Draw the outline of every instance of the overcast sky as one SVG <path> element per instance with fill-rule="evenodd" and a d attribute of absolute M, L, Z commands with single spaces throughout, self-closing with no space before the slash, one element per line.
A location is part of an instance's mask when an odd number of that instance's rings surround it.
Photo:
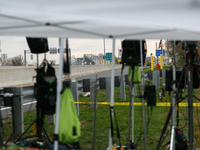
<path fill-rule="evenodd" d="M 91 53 L 97 55 L 100 53 L 104 53 L 104 39 L 76 39 L 72 38 L 74 39 L 69 39 L 69 48 L 71 48 L 71 55 L 75 55 L 76 59 L 78 57 L 82 57 L 84 53 Z M 24 58 L 24 50 L 29 50 L 25 37 L 0 37 L 1 45 L 1 50 L 0 54 L 7 54 L 8 58 L 12 58 L 21 54 Z M 154 56 L 155 50 L 155 42 L 159 43 L 160 39 L 150 40 L 146 39 L 147 44 L 148 56 L 149 56 L 152 52 Z M 48 42 L 49 48 L 53 47 L 57 47 L 58 49 L 58 38 L 48 38 Z M 112 52 L 112 40 L 110 39 L 105 39 L 105 51 L 108 52 Z M 57 64 L 59 59 L 59 54 L 51 54 L 47 53 L 47 60 L 56 60 Z M 115 53 L 117 57 L 118 55 L 118 48 L 121 48 L 121 40 L 124 40 L 122 39 L 116 39 L 116 51 Z M 27 54 L 27 59 L 28 63 L 31 63 L 36 62 L 36 54 L 33 54 L 33 56 L 34 60 L 32 61 L 30 60 L 30 56 L 31 54 Z M 45 55 L 41 54 L 39 56 L 40 60 L 39 64 L 43 60 L 44 56 Z"/>

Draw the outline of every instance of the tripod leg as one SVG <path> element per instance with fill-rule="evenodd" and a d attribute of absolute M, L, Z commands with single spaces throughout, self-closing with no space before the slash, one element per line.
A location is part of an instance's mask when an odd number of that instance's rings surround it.
<path fill-rule="evenodd" d="M 13 138 L 13 134 L 12 133 L 6 142 L 5 142 L 4 146 Z"/>
<path fill-rule="evenodd" d="M 51 141 L 47 133 L 46 132 L 45 128 L 43 127 L 42 126 L 42 130 L 45 136 L 50 143 Z"/>
<path fill-rule="evenodd" d="M 166 120 L 162 131 L 161 134 L 158 144 L 156 150 L 158 150 L 160 147 L 162 143 L 161 140 L 162 142 L 163 134 L 165 133 L 167 126 L 169 122 L 169 120 L 172 114 L 172 104 L 168 113 L 167 119 Z"/>
<path fill-rule="evenodd" d="M 37 120 L 40 122 L 37 122 L 37 134 L 40 139 L 41 137 L 41 133 L 43 128 L 44 122 L 45 113 L 44 109 L 40 108 L 40 118 Z"/>
<path fill-rule="evenodd" d="M 23 134 L 22 133 L 16 141 L 19 141 L 22 137 L 30 128 L 36 121 L 37 119 L 33 121 L 29 127 L 25 130 Z M 16 142 L 15 141 L 15 143 L 16 143 Z"/>

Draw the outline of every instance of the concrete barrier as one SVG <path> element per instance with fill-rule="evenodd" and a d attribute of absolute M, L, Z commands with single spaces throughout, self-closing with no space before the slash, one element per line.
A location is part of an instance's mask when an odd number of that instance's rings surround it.
<path fill-rule="evenodd" d="M 36 80 L 35 78 L 33 79 L 34 76 L 36 76 L 36 70 L 35 72 L 36 67 L 34 66 L 1 66 L 0 69 L 0 89 L 4 88 L 2 87 L 18 86 L 25 85 L 34 84 Z M 90 74 L 94 74 L 100 72 L 107 71 L 111 70 L 111 65 L 81 65 L 77 66 L 71 66 L 70 69 L 71 72 L 69 77 L 70 79 L 72 75 L 73 76 L 77 77 L 86 75 Z M 58 76 L 58 66 L 55 66 L 56 75 Z M 115 69 L 120 69 L 121 67 L 121 65 L 115 65 Z"/>

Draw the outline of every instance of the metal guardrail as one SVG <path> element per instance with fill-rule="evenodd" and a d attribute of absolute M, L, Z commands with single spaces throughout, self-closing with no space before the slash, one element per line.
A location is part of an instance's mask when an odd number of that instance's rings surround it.
<path fill-rule="evenodd" d="M 77 102 L 76 104 L 78 115 L 79 113 L 79 99 L 78 95 L 85 90 L 87 90 L 87 92 L 90 92 L 90 102 L 94 102 L 95 98 L 95 94 L 94 93 L 95 89 L 96 88 L 101 89 L 106 89 L 106 101 L 110 103 L 110 77 L 106 77 L 102 81 L 102 76 L 100 81 L 100 79 L 89 79 L 77 80 L 79 81 L 74 80 L 70 81 L 70 86 L 74 99 L 75 102 Z M 23 112 L 30 111 L 36 109 L 36 106 L 37 102 L 34 96 L 34 87 L 32 84 L 31 86 L 19 87 L 9 87 L 11 88 L 15 88 L 15 93 L 13 94 L 19 95 L 20 99 L 19 104 L 17 104 L 16 110 L 15 114 L 17 115 L 17 121 L 18 122 L 14 123 L 18 125 L 21 124 L 21 126 L 16 127 L 16 131 L 18 131 L 22 133 L 24 129 L 23 123 L 24 119 Z M 126 100 L 125 89 L 125 84 L 129 84 L 127 75 L 123 76 L 116 76 L 115 79 L 115 88 L 116 86 L 120 87 L 120 97 L 122 100 Z M 2 118 L 6 118 L 11 112 L 11 108 L 9 107 L 3 107 L 1 110 L 2 114 Z M 150 76 L 150 72 L 144 74 L 145 79 L 149 79 L 151 77 L 156 75 L 153 75 L 156 71 L 152 72 Z M 0 94 L 4 94 L 4 89 L 0 89 Z M 4 105 L 2 96 L 1 98 L 0 96 L 1 103 L 2 101 L 1 106 Z M 52 121 L 48 123 L 53 123 L 54 119 L 49 119 Z M 85 81 L 86 81 L 88 88 L 85 87 Z M 91 104 L 91 108 L 94 108 L 94 104 Z M 157 71 L 157 72 L 158 77 L 161 73 Z M 159 80 L 159 78 L 154 79 L 153 77 L 153 80 Z M 48 117 L 50 116 L 47 116 L 47 123 L 48 121 Z M 162 73 L 166 74 L 163 70 Z M 49 117 L 53 118 L 53 115 Z M 121 82 L 122 83 L 117 83 L 117 82 Z M 94 89 L 94 84 L 95 86 L 96 87 Z"/>
<path fill-rule="evenodd" d="M 3 90 L 11 88 L 13 90 L 6 90 L 9 91 L 13 91 L 13 93 L 9 92 L 10 93 L 14 95 L 18 95 L 19 101 L 13 99 L 15 112 L 14 113 L 16 119 L 15 120 L 15 124 L 19 126 L 15 127 L 16 132 L 21 133 L 25 132 L 24 131 L 24 124 L 23 126 L 24 118 L 24 112 L 29 111 L 36 109 L 36 104 L 37 102 L 34 96 L 34 87 L 32 84 L 31 86 L 19 87 L 7 87 L 1 90 L 0 91 L 1 94 L 5 94 Z M 85 80 L 84 79 L 80 81 L 70 81 L 70 86 L 74 99 L 75 102 L 79 102 L 78 93 L 79 95 L 80 91 L 84 91 L 85 87 L 83 80 Z M 101 84 L 99 79 L 90 79 L 86 82 L 88 82 L 87 86 L 90 86 L 86 89 L 88 90 L 89 88 L 90 96 L 90 101 L 94 103 L 95 97 L 97 95 L 94 94 L 95 90 L 95 88 L 99 89 Z M 116 80 L 116 79 L 120 80 L 116 82 L 122 81 L 121 82 L 121 84 L 116 84 L 120 86 L 120 95 L 121 99 L 125 100 L 126 99 L 125 92 L 125 79 L 121 80 L 118 78 L 114 79 Z M 106 84 L 106 92 L 107 102 L 111 101 L 110 100 L 110 85 L 109 79 L 111 77 L 104 77 L 108 80 L 102 84 Z M 9 117 L 11 113 L 11 107 L 3 107 L 1 110 L 3 119 Z M 48 117 L 54 118 L 52 117 L 54 116 L 47 116 L 47 121 L 47 122 L 51 123 L 53 123 L 54 119 L 48 119 Z M 4 100 L 5 99 L 1 98 L 1 105 L 4 106 Z M 79 113 L 79 104 L 76 104 L 78 115 Z M 94 108 L 94 104 L 91 104 L 91 108 Z M 50 122 L 48 120 L 52 120 Z M 18 125 L 21 124 L 21 126 Z"/>
<path fill-rule="evenodd" d="M 34 96 L 34 87 L 32 84 L 31 86 L 19 87 L 13 87 L 17 89 L 20 88 L 22 88 L 20 93 L 15 93 L 23 97 L 23 102 L 24 104 L 35 101 L 36 100 Z M 80 80 L 76 82 L 79 93 L 83 91 L 84 86 L 83 84 L 83 80 Z M 127 81 L 127 76 L 125 76 L 124 81 L 127 85 L 128 84 Z M 2 96 L 1 98 L 0 96 L 1 103 L 2 101 L 1 106 L 4 105 L 3 100 Z M 100 83 L 99 78 L 97 83 L 98 87 L 100 87 Z M 3 89 L 0 89 L 0 94 L 3 94 Z M 144 74 L 145 78 L 146 79 L 148 75 L 149 74 Z M 8 107 L 7 107 L 8 109 L 10 108 Z M 110 77 L 105 77 L 108 78 Z M 106 84 L 105 82 L 104 84 Z M 19 89 L 18 91 L 20 91 Z M 5 110 L 5 107 L 4 108 Z"/>
<path fill-rule="evenodd" d="M 31 86 L 19 87 L 11 87 L 19 90 L 15 90 L 17 91 L 21 91 L 18 93 L 14 93 L 23 97 L 23 102 L 24 104 L 35 101 L 36 100 L 34 96 L 34 87 L 32 84 Z M 83 80 L 80 80 L 76 82 L 78 90 L 79 91 L 81 91 L 79 92 L 83 91 Z M 99 79 L 98 78 L 97 85 L 99 88 L 100 84 Z M 0 99 L 2 103 L 3 106 L 4 104 L 3 99 L 1 96 Z M 3 89 L 1 89 L 0 92 L 0 94 L 4 94 L 3 91 Z M 6 108 L 10 108 L 8 107 L 4 107 L 4 109 Z M 124 80 L 125 82 L 125 79 Z M 90 87 L 89 88 L 90 90 Z"/>

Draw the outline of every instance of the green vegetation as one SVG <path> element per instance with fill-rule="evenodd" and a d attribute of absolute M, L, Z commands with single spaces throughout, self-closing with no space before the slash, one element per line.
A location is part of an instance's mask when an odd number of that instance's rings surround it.
<path fill-rule="evenodd" d="M 186 54 L 184 50 L 182 50 L 182 44 L 183 43 L 179 42 L 178 43 L 177 42 L 175 47 L 176 55 L 176 66 L 183 66 L 185 64 L 185 60 Z M 169 43 L 168 42 L 169 48 L 169 53 L 170 57 L 173 57 L 174 41 L 168 41 Z M 167 40 L 165 43 L 165 47 L 167 47 Z"/>
<path fill-rule="evenodd" d="M 162 107 L 156 106 L 158 107 L 153 107 L 152 116 L 151 116 L 151 108 L 146 106 L 145 108 L 146 114 L 146 123 L 148 120 L 151 117 L 147 130 L 147 146 L 148 150 L 155 150 L 166 118 L 170 107 L 165 107 L 167 106 Z M 96 121 L 96 145 L 95 143 L 96 150 L 104 150 L 108 147 L 109 135 L 109 123 L 110 118 L 109 105 L 98 105 L 97 112 Z M 81 135 L 80 140 L 81 146 L 83 150 L 92 150 L 93 142 L 93 109 L 91 109 L 89 104 L 85 105 L 80 105 L 80 116 L 79 114 L 81 125 Z M 114 107 L 115 109 L 121 136 L 121 142 L 123 146 L 127 143 L 128 125 L 128 116 L 129 106 L 124 105 L 122 106 L 118 105 Z M 134 114 L 135 120 L 134 131 L 135 133 L 134 138 L 136 143 L 141 134 L 140 142 L 139 140 L 138 144 L 138 150 L 144 150 L 143 133 L 142 106 L 135 106 L 134 110 L 135 116 Z M 182 126 L 185 136 L 188 137 L 187 132 L 186 120 L 187 118 L 187 107 L 179 107 L 179 117 L 180 115 L 179 121 L 180 129 Z M 11 118 L 3 121 L 4 129 L 4 140 L 7 140 L 10 135 L 12 131 L 12 123 Z M 33 112 L 28 112 L 24 114 L 25 122 L 25 129 L 35 120 L 36 116 L 36 111 L 31 111 Z M 194 144 L 196 148 L 199 143 L 199 130 L 196 124 L 197 124 L 195 117 L 195 112 L 194 115 L 194 135 L 198 139 L 194 138 Z M 98 90 L 97 97 L 97 102 L 106 102 L 106 90 Z M 50 138 L 53 134 L 54 130 L 54 125 L 48 125 L 45 122 L 44 126 Z M 120 89 L 116 87 L 115 90 L 115 97 L 114 95 L 115 102 L 125 102 L 120 99 L 119 91 Z M 90 96 L 84 97 L 83 95 L 79 95 L 79 102 L 90 102 Z M 126 102 L 130 101 L 129 100 L 129 86 L 126 86 Z M 119 144 L 117 137 L 116 130 L 116 125 L 114 124 L 115 131 L 114 136 L 114 141 Z M 170 131 L 167 136 L 166 140 L 164 140 L 163 144 L 169 141 L 170 137 Z M 31 128 L 24 137 L 31 135 L 33 128 Z M 170 102 L 168 94 L 166 100 L 163 96 L 163 102 Z M 140 85 L 137 85 L 137 92 L 139 96 L 140 90 Z M 135 102 L 142 102 L 142 100 L 138 98 L 135 98 Z M 195 89 L 194 94 L 198 96 L 198 91 Z M 161 146 L 160 150 L 164 150 L 166 148 Z M 157 97 L 157 102 L 161 102 Z M 199 108 L 195 110 L 199 113 Z M 186 90 L 183 96 L 187 94 Z M 162 90 L 158 90 L 157 93 Z M 46 117 L 44 121 L 46 122 Z M 169 127 L 171 123 L 170 120 Z"/>
<path fill-rule="evenodd" d="M 146 72 L 151 71 L 151 67 L 147 67 L 149 68 L 144 68 L 143 71 Z M 165 65 L 164 64 L 163 69 L 166 69 L 170 67 L 172 65 Z M 154 70 L 157 70 L 156 67 L 157 66 L 154 66 Z"/>

